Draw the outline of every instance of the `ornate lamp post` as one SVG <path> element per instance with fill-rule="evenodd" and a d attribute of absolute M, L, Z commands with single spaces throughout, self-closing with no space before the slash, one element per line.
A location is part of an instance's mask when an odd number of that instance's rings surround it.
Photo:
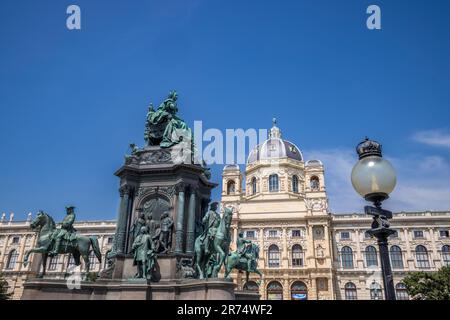
<path fill-rule="evenodd" d="M 373 216 L 373 220 L 369 234 L 377 239 L 380 253 L 380 256 L 386 300 L 396 300 L 388 248 L 388 237 L 396 232 L 389 228 L 389 223 L 388 219 L 392 218 L 392 212 L 382 209 L 381 206 L 382 201 L 386 200 L 396 185 L 396 174 L 394 169 L 390 162 L 382 158 L 382 152 L 381 144 L 367 138 L 356 147 L 359 158 L 359 160 L 352 169 L 351 178 L 352 184 L 355 190 L 367 201 L 372 202 L 374 206 L 365 206 L 365 213 Z"/>

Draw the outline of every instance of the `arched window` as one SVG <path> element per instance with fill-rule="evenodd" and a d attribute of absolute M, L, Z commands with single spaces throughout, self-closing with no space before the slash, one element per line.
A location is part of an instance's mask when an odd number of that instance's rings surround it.
<path fill-rule="evenodd" d="M 292 190 L 294 193 L 298 193 L 299 191 L 299 180 L 297 175 L 294 175 L 292 179 Z"/>
<path fill-rule="evenodd" d="M 279 267 L 280 263 L 280 252 L 278 246 L 277 246 L 273 244 L 273 245 L 270 246 L 268 250 L 268 260 L 269 268 L 275 268 Z"/>
<path fill-rule="evenodd" d="M 357 289 L 355 284 L 351 282 L 347 282 L 349 283 L 346 283 L 344 288 L 345 294 L 345 299 L 348 300 L 357 300 Z"/>
<path fill-rule="evenodd" d="M 382 290 L 380 284 L 379 284 L 374 280 L 370 286 L 370 294 L 371 300 L 382 300 Z"/>
<path fill-rule="evenodd" d="M 6 269 L 14 269 L 16 265 L 19 254 L 18 254 L 17 250 L 14 249 L 9 253 L 7 262 Z"/>
<path fill-rule="evenodd" d="M 235 192 L 235 182 L 232 180 L 227 183 L 227 193 L 228 195 L 236 193 Z"/>
<path fill-rule="evenodd" d="M 390 247 L 390 255 L 392 268 L 401 269 L 403 268 L 403 263 L 402 252 L 401 248 L 395 245 Z"/>
<path fill-rule="evenodd" d="M 316 176 L 312 176 L 310 179 L 310 187 L 312 191 L 316 191 L 319 190 L 320 185 L 319 180 L 320 179 Z"/>
<path fill-rule="evenodd" d="M 246 290 L 255 292 L 259 292 L 259 288 L 258 284 L 254 281 L 249 281 L 244 284 L 243 289 Z"/>
<path fill-rule="evenodd" d="M 424 246 L 420 245 L 419 244 L 416 248 L 415 252 L 416 254 L 416 259 L 417 267 L 426 269 L 431 267 L 430 266 L 429 259 L 427 250 Z"/>
<path fill-rule="evenodd" d="M 299 244 L 295 244 L 292 248 L 292 266 L 296 267 L 303 266 L 303 252 L 302 248 Z"/>
<path fill-rule="evenodd" d="M 255 195 L 257 192 L 257 181 L 255 177 L 253 177 L 251 181 L 251 185 L 252 195 Z"/>
<path fill-rule="evenodd" d="M 367 267 L 373 266 L 377 266 L 378 265 L 377 254 L 376 248 L 372 246 L 368 246 L 365 251 L 366 259 L 366 263 Z"/>
<path fill-rule="evenodd" d="M 48 269 L 49 270 L 53 271 L 57 269 L 58 262 L 59 256 L 55 256 L 51 258 L 50 261 Z"/>
<path fill-rule="evenodd" d="M 396 294 L 396 299 L 399 300 L 409 300 L 409 296 L 407 292 L 406 285 L 403 283 L 398 283 L 395 288 Z"/>
<path fill-rule="evenodd" d="M 342 268 L 349 269 L 353 268 L 353 252 L 351 248 L 347 246 L 346 246 L 341 249 L 341 262 Z"/>
<path fill-rule="evenodd" d="M 307 287 L 304 282 L 299 281 L 295 281 L 291 286 L 291 300 L 307 300 Z"/>
<path fill-rule="evenodd" d="M 283 298 L 283 288 L 281 284 L 277 281 L 271 281 L 267 286 L 267 299 L 270 300 L 282 300 Z"/>
<path fill-rule="evenodd" d="M 274 174 L 273 174 L 269 176 L 269 191 L 272 192 L 278 192 L 279 190 L 279 182 L 278 175 Z"/>
<path fill-rule="evenodd" d="M 441 251 L 444 266 L 450 266 L 450 246 L 448 245 L 444 245 L 442 248 L 442 253 Z"/>

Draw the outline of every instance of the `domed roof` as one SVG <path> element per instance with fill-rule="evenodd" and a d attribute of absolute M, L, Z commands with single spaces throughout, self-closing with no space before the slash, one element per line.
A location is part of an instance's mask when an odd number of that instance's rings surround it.
<path fill-rule="evenodd" d="M 239 165 L 235 164 L 227 164 L 229 165 L 225 165 L 223 171 L 233 171 L 238 170 L 239 172 Z"/>
<path fill-rule="evenodd" d="M 310 160 L 306 162 L 305 165 L 306 166 L 323 166 L 322 162 L 319 160 Z"/>
<path fill-rule="evenodd" d="M 302 154 L 299 148 L 293 143 L 288 141 L 281 138 L 281 131 L 276 125 L 276 119 L 274 119 L 272 128 L 271 128 L 269 133 L 269 137 L 266 141 L 259 145 L 254 148 L 250 153 L 247 160 L 247 164 L 250 164 L 260 160 L 276 159 L 283 158 L 287 158 L 299 161 L 303 160 Z"/>

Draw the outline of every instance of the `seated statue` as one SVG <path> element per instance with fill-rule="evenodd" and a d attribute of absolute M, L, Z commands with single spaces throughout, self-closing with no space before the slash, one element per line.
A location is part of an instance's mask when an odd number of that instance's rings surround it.
<path fill-rule="evenodd" d="M 192 135 L 191 131 L 183 120 L 176 115 L 178 111 L 177 103 L 176 102 L 178 97 L 176 92 L 172 91 L 164 102 L 160 105 L 156 111 L 154 111 L 152 105 L 149 109 L 147 116 L 145 139 L 149 145 L 158 145 L 164 148 L 168 148 L 182 141 L 184 135 L 188 135 L 190 138 Z"/>

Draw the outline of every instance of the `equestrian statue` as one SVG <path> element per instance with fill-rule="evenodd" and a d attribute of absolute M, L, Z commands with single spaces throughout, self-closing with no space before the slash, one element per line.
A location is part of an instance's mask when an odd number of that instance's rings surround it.
<path fill-rule="evenodd" d="M 41 265 L 42 263 L 42 272 L 36 276 L 40 278 L 45 276 L 46 272 L 47 258 L 55 256 L 59 254 L 72 254 L 76 267 L 81 264 L 81 258 L 83 258 L 85 266 L 85 275 L 84 280 L 89 280 L 90 262 L 89 256 L 92 250 L 100 263 L 102 258 L 97 238 L 78 235 L 73 225 L 75 218 L 75 207 L 69 205 L 66 209 L 66 216 L 61 224 L 60 229 L 57 229 L 53 218 L 48 214 L 42 211 L 38 212 L 36 217 L 30 224 L 31 229 L 38 233 L 38 237 L 36 247 L 26 252 L 23 263 L 26 267 L 29 262 L 29 257 L 31 253 L 40 253 L 42 256 Z"/>
<path fill-rule="evenodd" d="M 229 254 L 226 260 L 225 265 L 225 278 L 229 278 L 229 275 L 233 269 L 246 272 L 246 283 L 249 279 L 249 274 L 253 272 L 259 275 L 261 279 L 257 282 L 261 282 L 262 274 L 257 268 L 259 256 L 259 246 L 251 241 L 244 238 L 244 234 L 240 231 L 237 241 L 237 250 Z"/>
<path fill-rule="evenodd" d="M 195 265 L 198 278 L 202 279 L 209 278 L 217 278 L 220 270 L 229 252 L 229 247 L 231 240 L 231 226 L 232 214 L 233 212 L 231 208 L 225 208 L 222 218 L 220 216 L 217 212 L 218 204 L 219 203 L 215 202 L 210 205 L 210 210 L 207 212 L 202 221 L 203 225 L 203 232 L 195 239 Z"/>

